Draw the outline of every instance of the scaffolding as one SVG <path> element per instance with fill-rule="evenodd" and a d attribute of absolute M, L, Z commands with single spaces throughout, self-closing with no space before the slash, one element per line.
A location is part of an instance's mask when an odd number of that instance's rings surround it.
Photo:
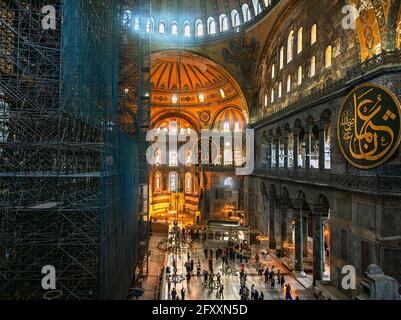
<path fill-rule="evenodd" d="M 47 3 L 41 0 L 0 0 L 0 299 L 42 299 L 45 292 L 41 285 L 43 266 L 52 265 L 56 271 L 56 289 L 62 292 L 61 299 L 106 299 L 125 298 L 131 281 L 137 254 L 138 203 L 137 192 L 139 181 L 136 174 L 138 154 L 135 132 L 121 125 L 119 97 L 119 67 L 121 24 L 120 2 L 95 0 L 53 1 L 57 15 L 56 31 L 42 29 L 43 14 L 41 10 Z"/>
<path fill-rule="evenodd" d="M 150 167 L 146 158 L 146 154 L 149 144 L 146 140 L 147 133 L 150 128 L 151 93 L 150 80 L 151 48 L 151 32 L 147 32 L 146 26 L 151 15 L 151 0 L 125 0 L 124 5 L 123 16 L 124 26 L 122 34 L 121 62 L 120 79 L 120 109 L 122 122 L 126 131 L 135 133 L 138 149 L 138 182 L 137 197 L 139 218 L 138 221 L 138 263 L 139 275 L 148 275 L 148 248 L 150 232 L 149 201 L 149 185 Z M 138 31 L 134 30 L 135 21 L 134 16 L 140 16 L 140 27 Z M 138 279 L 133 279 L 134 283 Z"/>

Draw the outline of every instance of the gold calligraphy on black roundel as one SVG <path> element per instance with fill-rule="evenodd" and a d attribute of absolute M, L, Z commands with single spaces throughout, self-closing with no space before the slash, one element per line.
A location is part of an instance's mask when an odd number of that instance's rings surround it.
<path fill-rule="evenodd" d="M 354 166 L 363 169 L 369 169 L 374 168 L 382 164 L 390 158 L 397 149 L 400 142 L 401 118 L 401 109 L 400 104 L 396 96 L 387 88 L 374 84 L 369 83 L 360 86 L 354 89 L 347 97 L 340 111 L 338 120 L 337 129 L 338 139 L 340 148 L 345 158 Z"/>

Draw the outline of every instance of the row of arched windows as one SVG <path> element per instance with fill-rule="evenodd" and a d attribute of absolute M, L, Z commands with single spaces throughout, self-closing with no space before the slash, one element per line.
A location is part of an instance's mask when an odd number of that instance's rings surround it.
<path fill-rule="evenodd" d="M 168 178 L 168 191 L 171 192 L 178 192 L 178 173 L 176 172 L 170 172 Z M 162 173 L 158 172 L 156 172 L 154 178 L 154 182 L 153 191 L 156 193 L 162 193 L 163 191 L 163 180 Z M 193 192 L 193 181 L 192 174 L 188 172 L 188 173 L 185 174 L 185 184 L 184 188 L 185 192 L 189 194 Z"/>
<path fill-rule="evenodd" d="M 316 169 L 320 167 L 324 169 L 331 169 L 331 138 L 332 134 L 330 125 L 326 124 L 323 130 L 319 130 L 318 126 L 314 126 L 308 131 L 302 128 L 298 134 L 289 133 L 287 137 L 280 137 L 268 139 L 265 132 L 262 138 L 260 163 L 262 167 L 281 168 L 293 168 L 295 164 L 300 168 L 312 168 Z M 319 166 L 319 161 L 324 161 L 320 164 Z M 322 156 L 319 155 L 323 152 Z"/>
<path fill-rule="evenodd" d="M 272 88 L 271 87 L 270 92 L 266 92 L 264 96 L 264 108 L 268 107 L 269 102 L 274 103 L 276 98 L 279 99 L 283 97 L 283 82 L 279 81 L 278 85 L 274 86 L 278 89 Z M 291 30 L 287 40 L 287 47 L 286 58 L 287 64 L 293 60 L 294 56 L 293 48 L 294 50 L 295 30 Z M 324 57 L 324 69 L 328 69 L 332 67 L 332 46 L 328 45 L 325 50 Z M 297 31 L 296 51 L 298 55 L 303 51 L 303 28 L 302 27 Z M 309 77 L 312 78 L 316 75 L 316 56 L 312 56 L 309 62 L 310 65 L 309 70 Z M 296 83 L 299 86 L 303 83 L 304 71 L 302 66 L 298 66 L 296 74 L 297 78 Z M 315 44 L 317 40 L 317 26 L 315 23 L 311 28 L 311 33 L 310 44 L 311 46 Z M 285 48 L 282 46 L 279 53 L 279 70 L 283 69 L 284 67 Z M 285 80 L 286 84 L 286 92 L 290 94 L 294 82 L 290 73 Z M 273 62 L 271 66 L 271 78 L 273 81 L 276 77 L 276 66 Z"/>
<path fill-rule="evenodd" d="M 251 10 L 248 4 L 243 4 L 241 8 L 242 16 L 242 20 L 238 9 L 233 9 L 230 15 L 222 14 L 216 19 L 213 17 L 209 17 L 206 22 L 206 26 L 202 19 L 195 20 L 194 30 L 193 30 L 190 22 L 186 20 L 183 24 L 183 34 L 185 38 L 191 37 L 193 32 L 196 37 L 201 37 L 206 34 L 211 35 L 216 34 L 218 31 L 223 32 L 230 30 L 230 21 L 232 28 L 238 28 L 242 23 L 246 23 L 252 19 L 252 15 Z M 170 32 L 172 36 L 177 36 L 179 33 L 179 23 L 176 21 L 171 22 L 169 32 L 167 29 L 167 24 L 165 20 L 160 20 L 157 29 L 158 33 L 163 34 Z M 259 0 L 253 0 L 253 11 L 255 17 L 262 12 L 262 7 L 259 2 Z M 154 32 L 155 28 L 154 19 L 149 17 L 146 22 L 146 32 Z M 134 20 L 134 30 L 139 31 L 141 26 L 140 18 L 136 17 Z M 272 6 L 272 0 L 263 0 L 266 7 Z"/>

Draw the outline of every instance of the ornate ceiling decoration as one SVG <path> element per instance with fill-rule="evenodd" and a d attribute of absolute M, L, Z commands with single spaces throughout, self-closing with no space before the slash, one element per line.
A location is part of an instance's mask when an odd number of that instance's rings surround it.
<path fill-rule="evenodd" d="M 208 59 L 187 52 L 177 51 L 165 51 L 152 55 L 151 72 L 151 77 L 150 81 L 152 90 L 151 95 L 152 107 L 177 107 L 181 106 L 190 107 L 199 107 L 203 108 L 212 107 L 229 103 L 234 103 L 240 98 L 240 90 L 234 79 L 220 66 Z"/>

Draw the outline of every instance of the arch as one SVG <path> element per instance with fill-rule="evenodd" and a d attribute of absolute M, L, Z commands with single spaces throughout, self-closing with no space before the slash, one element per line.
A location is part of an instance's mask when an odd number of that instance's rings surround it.
<path fill-rule="evenodd" d="M 178 174 L 175 172 L 171 172 L 169 175 L 169 191 L 172 192 L 177 192 L 178 190 Z"/>
<path fill-rule="evenodd" d="M 229 188 L 233 188 L 234 186 L 234 181 L 232 177 L 226 177 L 224 180 L 224 187 Z"/>
<path fill-rule="evenodd" d="M 235 9 L 231 11 L 231 15 L 232 25 L 233 27 L 237 27 L 240 26 L 241 23 L 239 14 L 237 10 Z"/>
<path fill-rule="evenodd" d="M 311 45 L 315 44 L 317 40 L 317 24 L 313 24 L 311 28 Z"/>
<path fill-rule="evenodd" d="M 315 76 L 316 72 L 316 57 L 314 56 L 313 55 L 311 59 L 310 70 L 310 76 L 311 78 Z"/>
<path fill-rule="evenodd" d="M 242 10 L 244 22 L 245 23 L 251 20 L 251 14 L 248 4 L 246 4 L 246 3 L 242 5 Z"/>
<path fill-rule="evenodd" d="M 294 36 L 294 30 L 291 30 L 288 37 L 287 42 L 287 63 L 291 62 L 293 58 L 293 54 Z"/>
<path fill-rule="evenodd" d="M 280 49 L 279 58 L 279 66 L 280 70 L 283 69 L 284 65 L 284 47 L 283 45 Z"/>
<path fill-rule="evenodd" d="M 175 22 L 172 22 L 171 27 L 171 34 L 175 36 L 178 35 L 178 26 L 177 22 L 173 21 Z"/>
<path fill-rule="evenodd" d="M 252 0 L 253 4 L 254 12 L 255 13 L 254 16 L 255 16 L 259 15 L 262 11 L 262 8 L 259 2 L 259 0 Z"/>
<path fill-rule="evenodd" d="M 189 194 L 193 193 L 192 192 L 192 174 L 188 172 L 188 173 L 185 174 L 185 192 Z"/>
<path fill-rule="evenodd" d="M 152 18 L 148 18 L 146 24 L 146 32 L 149 33 L 153 32 L 154 30 L 154 19 Z"/>
<path fill-rule="evenodd" d="M 288 94 L 291 90 L 291 74 L 289 74 L 287 78 L 287 92 Z"/>
<path fill-rule="evenodd" d="M 160 34 L 164 34 L 166 30 L 164 29 L 166 29 L 166 25 L 164 21 L 160 21 L 159 24 L 158 31 Z"/>
<path fill-rule="evenodd" d="M 303 48 L 303 29 L 302 27 L 298 30 L 297 39 L 297 54 L 300 54 L 302 52 Z"/>
<path fill-rule="evenodd" d="M 241 108 L 237 106 L 228 106 L 226 107 L 225 107 L 220 110 L 215 114 L 211 123 L 211 129 L 218 129 L 219 127 L 219 122 L 228 120 L 229 122 L 238 121 L 241 123 L 242 127 L 244 127 L 247 120 L 246 116 Z"/>
<path fill-rule="evenodd" d="M 228 20 L 226 15 L 225 14 L 221 14 L 219 18 L 220 28 L 220 32 L 224 32 L 228 30 Z"/>
<path fill-rule="evenodd" d="M 154 188 L 154 192 L 159 193 L 163 192 L 162 191 L 162 174 L 160 172 L 156 172 L 155 175 L 155 181 Z"/>
<path fill-rule="evenodd" d="M 215 19 L 213 17 L 209 17 L 207 21 L 207 24 L 208 34 L 211 35 L 216 33 L 216 26 Z"/>
<path fill-rule="evenodd" d="M 299 87 L 302 83 L 303 74 L 303 70 L 302 66 L 299 66 L 298 68 L 298 72 L 297 83 Z"/>
<path fill-rule="evenodd" d="M 134 21 L 134 29 L 135 31 L 139 31 L 140 29 L 140 21 L 139 17 L 136 17 Z"/>
<path fill-rule="evenodd" d="M 325 54 L 325 69 L 327 69 L 332 67 L 332 47 L 333 46 L 329 45 L 326 47 Z"/>
<path fill-rule="evenodd" d="M 189 22 L 185 22 L 184 25 L 184 37 L 191 37 L 191 27 Z"/>
<path fill-rule="evenodd" d="M 204 35 L 204 28 L 202 20 L 197 20 L 195 26 L 195 35 L 199 37 L 200 37 Z"/>

